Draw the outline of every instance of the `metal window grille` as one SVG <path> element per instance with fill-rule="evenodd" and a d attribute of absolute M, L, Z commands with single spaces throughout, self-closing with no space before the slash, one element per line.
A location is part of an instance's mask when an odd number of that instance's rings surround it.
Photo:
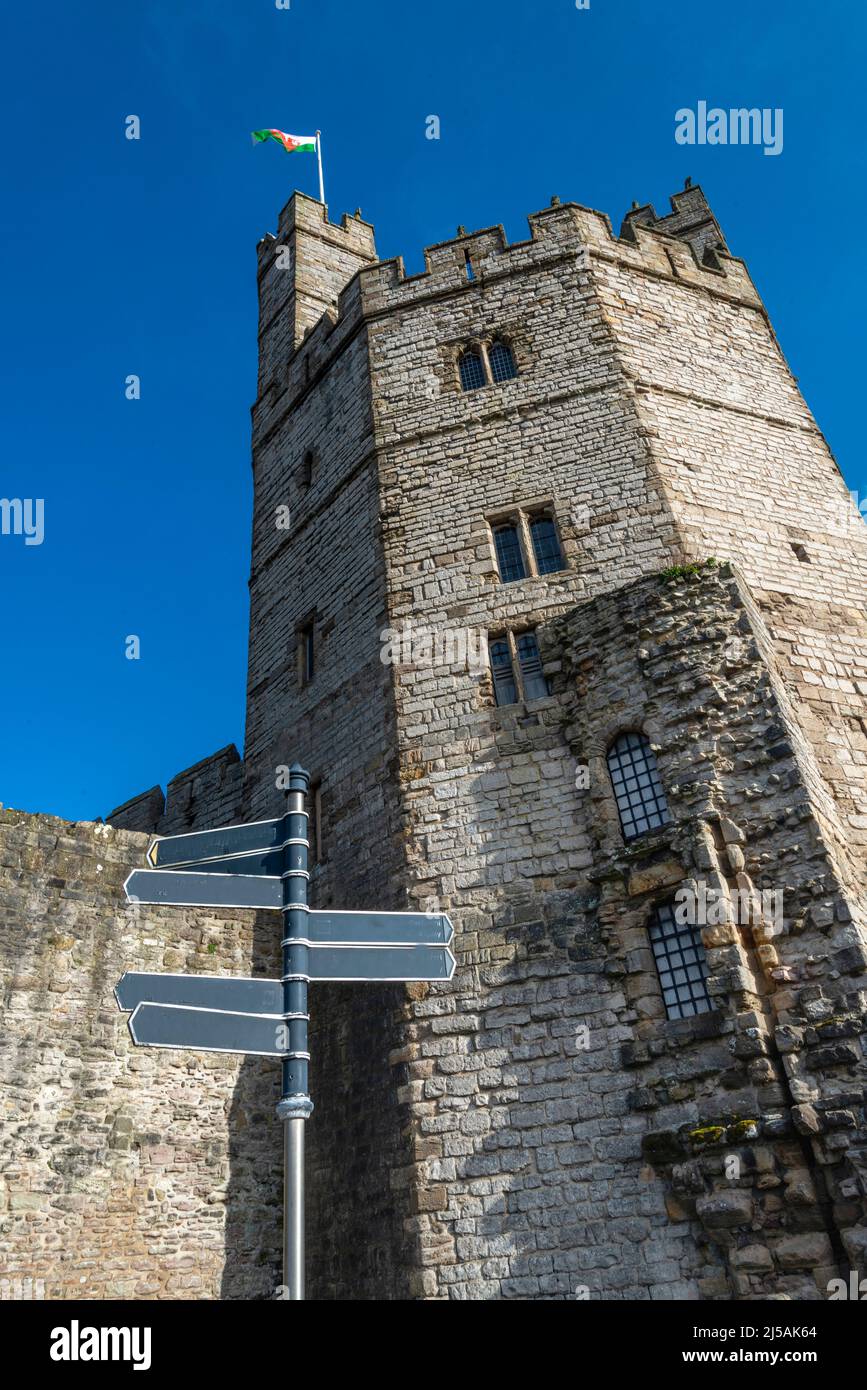
<path fill-rule="evenodd" d="M 517 690 L 508 642 L 505 638 L 489 642 L 489 651 L 496 703 L 500 705 L 515 704 L 518 698 Z"/>
<path fill-rule="evenodd" d="M 635 732 L 619 736 L 608 752 L 608 767 L 619 813 L 624 838 L 628 840 L 669 822 L 671 818 L 655 758 L 646 736 Z"/>
<path fill-rule="evenodd" d="M 665 904 L 657 908 L 649 927 L 649 935 L 668 1018 L 679 1019 L 710 1012 L 712 1005 L 707 989 L 707 962 L 699 927 L 677 924 L 671 905 Z"/>
<path fill-rule="evenodd" d="M 548 682 L 543 673 L 535 633 L 528 632 L 517 636 L 517 648 L 522 678 L 525 699 L 529 700 L 546 696 L 549 692 Z"/>
<path fill-rule="evenodd" d="M 511 348 L 500 342 L 494 342 L 489 349 L 488 355 L 493 381 L 499 382 L 516 377 L 517 373 L 514 357 Z"/>
<path fill-rule="evenodd" d="M 505 583 L 516 581 L 525 577 L 526 571 L 517 527 L 511 523 L 496 528 L 494 535 L 498 566 L 501 580 Z"/>
<path fill-rule="evenodd" d="M 485 377 L 484 368 L 481 356 L 477 353 L 470 351 L 463 354 L 460 359 L 459 365 L 461 384 L 464 391 L 470 391 L 485 386 Z"/>
<path fill-rule="evenodd" d="M 549 516 L 540 516 L 531 521 L 530 530 L 538 574 L 552 573 L 563 568 L 563 558 L 554 522 Z"/>

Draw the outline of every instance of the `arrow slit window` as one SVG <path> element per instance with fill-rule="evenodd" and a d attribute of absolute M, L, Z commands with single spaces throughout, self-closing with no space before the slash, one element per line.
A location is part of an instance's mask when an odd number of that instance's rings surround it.
<path fill-rule="evenodd" d="M 311 618 L 297 629 L 297 645 L 299 681 L 302 686 L 311 683 L 314 677 L 316 661 L 315 640 L 315 620 Z"/>
<path fill-rule="evenodd" d="M 322 841 L 322 819 L 321 782 L 316 782 L 310 788 L 308 808 L 309 812 L 308 825 L 308 834 L 310 862 L 315 865 L 321 863 L 323 858 Z"/>
<path fill-rule="evenodd" d="M 610 747 L 607 757 L 608 770 L 618 809 L 624 839 L 629 840 L 670 822 L 671 817 L 654 754 L 646 735 L 636 732 L 628 732 L 620 735 Z"/>

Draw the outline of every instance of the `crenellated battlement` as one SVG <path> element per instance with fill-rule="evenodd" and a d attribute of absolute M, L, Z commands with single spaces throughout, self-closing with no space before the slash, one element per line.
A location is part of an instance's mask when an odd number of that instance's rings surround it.
<path fill-rule="evenodd" d="M 678 279 L 720 295 L 762 305 L 742 260 L 730 255 L 723 245 L 700 252 L 694 241 L 683 239 L 673 230 L 644 221 L 627 221 L 620 236 L 614 234 L 609 216 L 576 203 L 558 204 L 528 216 L 530 238 L 510 244 L 501 225 L 424 248 L 425 271 L 409 276 L 400 257 L 372 265 L 359 272 L 363 287 L 363 308 L 368 315 L 405 307 L 434 293 L 455 292 L 565 256 L 583 258 L 589 267 L 594 257 L 621 260 L 625 265 L 670 279 Z M 472 263 L 473 280 L 467 280 L 466 256 Z"/>
<path fill-rule="evenodd" d="M 338 353 L 363 321 L 412 308 L 436 298 L 476 292 L 504 277 L 531 273 L 568 258 L 580 269 L 592 272 L 594 262 L 614 262 L 631 271 L 667 280 L 761 310 L 762 304 L 743 261 L 731 254 L 700 187 L 689 187 L 671 197 L 672 212 L 659 218 L 650 204 L 630 209 L 617 236 L 608 215 L 575 202 L 553 204 L 528 216 L 529 238 L 509 243 L 502 224 L 482 229 L 424 247 L 424 270 L 408 275 L 402 256 L 376 261 L 373 225 L 345 213 L 339 224 L 329 222 L 326 207 L 296 192 L 280 214 L 278 235 L 267 235 L 258 246 L 263 326 L 259 338 L 273 329 L 292 285 L 297 298 L 306 296 L 307 309 L 302 332 L 297 331 L 291 352 L 283 334 L 284 351 L 268 360 L 273 370 L 260 383 L 260 398 L 253 412 L 257 429 L 265 428 L 279 399 L 281 410 L 305 391 L 334 354 Z M 327 296 L 311 282 L 323 269 L 318 261 L 293 256 L 299 230 L 316 238 L 330 260 L 337 256 L 340 266 L 329 266 Z M 349 278 L 338 286 L 341 270 Z"/>
<path fill-rule="evenodd" d="M 624 219 L 621 229 L 621 236 L 629 236 L 634 225 L 639 224 L 665 232 L 689 243 L 693 246 L 699 258 L 703 258 L 706 251 L 729 251 L 721 228 L 712 211 L 700 186 L 693 186 L 691 180 L 687 179 L 685 188 L 670 197 L 671 212 L 661 217 L 657 215 L 652 204 L 639 205 L 635 203 Z"/>

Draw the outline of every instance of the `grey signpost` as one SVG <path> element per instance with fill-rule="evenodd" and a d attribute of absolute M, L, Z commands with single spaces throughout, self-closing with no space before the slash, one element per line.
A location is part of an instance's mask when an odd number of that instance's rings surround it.
<path fill-rule="evenodd" d="M 289 1050 L 282 1064 L 282 1096 L 276 1111 L 283 1122 L 284 1160 L 283 1277 L 291 1299 L 303 1299 L 305 1274 L 305 1213 L 304 1158 L 305 1123 L 314 1108 L 308 1093 L 308 965 L 306 944 L 308 904 L 308 820 L 304 802 L 309 783 L 308 773 L 296 764 L 290 770 L 288 805 L 288 837 L 284 853 L 282 908 L 282 955 L 283 1011 L 288 1027 Z"/>
<path fill-rule="evenodd" d="M 119 1008 L 130 1012 L 129 1029 L 136 1045 L 187 1048 L 280 1057 L 282 1066 L 282 1093 L 276 1111 L 283 1124 L 284 1170 L 283 1277 L 290 1300 L 304 1299 L 304 1126 L 314 1107 L 309 1094 L 308 991 L 309 981 L 430 981 L 451 979 L 455 966 L 452 922 L 442 913 L 316 911 L 308 905 L 307 772 L 297 764 L 291 768 L 286 814 L 278 819 L 156 839 L 147 851 L 150 868 L 131 872 L 124 886 L 128 899 L 166 906 L 210 906 L 280 910 L 282 979 L 273 980 L 204 975 L 125 973 L 114 990 Z"/>

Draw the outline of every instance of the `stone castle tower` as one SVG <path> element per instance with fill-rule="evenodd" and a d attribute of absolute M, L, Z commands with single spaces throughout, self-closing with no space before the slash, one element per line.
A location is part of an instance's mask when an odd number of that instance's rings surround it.
<path fill-rule="evenodd" d="M 427 248 L 422 275 L 376 257 L 372 227 L 357 215 L 332 225 L 322 205 L 296 192 L 259 248 L 259 389 L 253 412 L 254 505 L 246 749 L 221 753 L 113 813 L 108 836 L 264 818 L 282 810 L 279 768 L 297 759 L 312 771 L 315 906 L 444 909 L 455 922 L 458 969 L 448 986 L 321 986 L 312 991 L 310 1296 L 330 1298 L 826 1298 L 828 1281 L 867 1260 L 867 1066 L 862 1041 L 867 983 L 867 532 L 790 372 L 744 263 L 731 254 L 700 188 L 686 187 L 665 216 L 633 207 L 616 236 L 603 214 L 559 201 L 529 218 L 530 238 L 510 245 L 497 227 Z M 239 1296 L 267 1296 L 270 1255 Z M 237 1068 L 208 1077 L 212 1087 L 242 1086 Z M 706 905 L 684 924 L 679 904 Z"/>
<path fill-rule="evenodd" d="M 315 1046 L 324 1098 L 311 1134 L 318 1156 L 313 1225 L 330 1293 L 471 1297 L 626 1297 L 806 1295 L 824 1287 L 840 1263 L 864 1262 L 864 1057 L 857 1042 L 867 977 L 864 850 L 867 843 L 867 533 L 787 366 L 744 264 L 731 254 L 699 188 L 675 195 L 670 216 L 634 208 L 617 238 L 598 212 L 559 203 L 530 218 L 530 239 L 510 246 L 498 227 L 428 248 L 423 275 L 375 259 L 372 227 L 353 217 L 331 225 L 322 206 L 296 193 L 259 251 L 260 381 L 253 417 L 254 517 L 246 764 L 247 810 L 254 818 L 276 812 L 275 767 L 299 756 L 317 781 L 321 845 L 313 890 L 320 905 L 444 908 L 455 918 L 460 969 L 448 988 L 322 992 Z M 667 1005 L 652 937 L 680 886 L 712 886 L 731 909 L 702 933 L 708 996 L 696 1013 Z M 668 807 L 638 836 L 622 825 L 606 755 L 628 733 L 649 739 Z M 479 631 L 488 635 L 492 665 L 447 660 Z M 401 635 L 400 666 L 382 662 L 384 629 Z M 776 914 L 737 912 L 748 892 Z M 274 524 L 280 505 L 291 508 L 289 530 Z"/>

